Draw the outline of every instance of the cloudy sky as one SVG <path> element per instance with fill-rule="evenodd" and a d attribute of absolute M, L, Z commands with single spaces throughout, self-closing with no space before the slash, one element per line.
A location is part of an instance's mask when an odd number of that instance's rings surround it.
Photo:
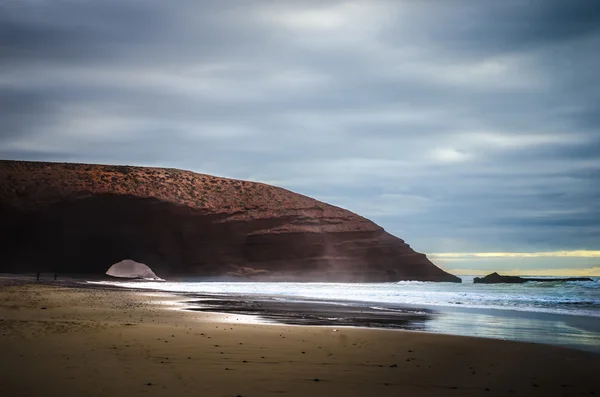
<path fill-rule="evenodd" d="M 470 273 L 494 270 L 534 273 L 600 273 L 600 4 L 597 0 L 479 1 L 473 0 L 305 1 L 11 0 L 4 0 L 0 8 L 0 158 L 162 166 L 275 184 L 351 210 L 372 219 L 451 272 Z"/>

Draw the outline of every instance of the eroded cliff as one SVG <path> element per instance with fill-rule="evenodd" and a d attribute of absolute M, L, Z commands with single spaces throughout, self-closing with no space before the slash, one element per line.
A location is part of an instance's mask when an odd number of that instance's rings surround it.
<path fill-rule="evenodd" d="M 103 273 L 114 263 L 127 258 L 148 264 L 160 277 L 193 276 L 215 278 L 230 277 L 242 280 L 369 281 L 422 280 L 461 282 L 458 278 L 445 272 L 430 262 L 425 255 L 415 252 L 402 240 L 391 235 L 372 222 L 353 213 L 283 189 L 264 184 L 217 177 L 172 169 L 118 166 L 10 161 L 0 161 L 0 210 L 1 228 L 0 272 L 48 271 L 66 273 Z"/>

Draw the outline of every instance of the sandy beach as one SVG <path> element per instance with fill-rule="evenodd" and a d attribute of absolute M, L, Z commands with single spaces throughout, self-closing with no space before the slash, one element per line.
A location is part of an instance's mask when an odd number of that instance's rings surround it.
<path fill-rule="evenodd" d="M 79 288 L 60 283 L 17 282 L 3 277 L 0 281 L 0 395 L 7 396 L 288 396 L 575 396 L 600 395 L 600 387 L 597 380 L 600 354 L 544 345 L 403 331 L 339 327 L 299 326 L 259 324 L 247 316 L 179 310 L 184 307 L 181 296 L 158 293 L 102 288 Z"/>

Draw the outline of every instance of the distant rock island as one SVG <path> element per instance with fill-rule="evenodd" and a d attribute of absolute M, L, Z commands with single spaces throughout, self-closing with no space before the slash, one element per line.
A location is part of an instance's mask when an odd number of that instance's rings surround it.
<path fill-rule="evenodd" d="M 538 282 L 553 282 L 576 281 L 592 281 L 592 278 L 582 277 L 560 278 L 525 278 L 517 276 L 500 275 L 496 272 L 489 274 L 482 278 L 478 277 L 475 277 L 473 282 L 476 283 L 486 284 L 507 283 L 524 283 L 533 281 Z"/>
<path fill-rule="evenodd" d="M 200 277 L 208 279 L 283 281 L 383 282 L 405 280 L 461 282 L 459 278 L 438 268 L 423 254 L 415 252 L 401 239 L 391 235 L 374 223 L 351 212 L 284 189 L 260 183 L 223 178 L 174 169 L 104 165 L 11 161 L 0 161 L 0 272 L 50 271 L 64 273 L 104 274 L 111 265 L 125 258 L 146 264 L 160 277 Z"/>

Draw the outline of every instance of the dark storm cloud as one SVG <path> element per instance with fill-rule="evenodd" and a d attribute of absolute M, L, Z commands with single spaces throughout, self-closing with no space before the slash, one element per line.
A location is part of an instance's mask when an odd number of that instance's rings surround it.
<path fill-rule="evenodd" d="M 271 2 L 267 1 L 31 1 L 7 1 L 0 10 L 0 158 L 171 166 L 276 184 L 340 205 L 369 217 L 425 252 L 567 249 L 599 249 L 598 198 L 600 191 L 600 90 L 596 71 L 600 69 L 600 6 L 594 1 L 330 1 Z"/>
<path fill-rule="evenodd" d="M 560 0 L 537 0 L 532 2 L 514 1 L 509 1 L 505 9 L 491 7 L 486 21 L 489 25 L 478 31 L 485 34 L 489 28 L 497 34 L 492 36 L 501 37 L 494 44 L 504 43 L 508 47 L 523 45 L 527 46 L 552 45 L 596 33 L 600 30 L 600 4 L 594 1 L 586 0 L 576 0 L 568 2 Z"/>
<path fill-rule="evenodd" d="M 514 0 L 498 2 L 450 1 L 443 2 L 415 2 L 406 5 L 412 18 L 408 24 L 391 27 L 387 37 L 391 43 L 397 42 L 398 34 L 407 33 L 420 39 L 426 39 L 434 46 L 453 51 L 456 56 L 473 57 L 520 51 L 537 50 L 544 47 L 551 47 L 596 34 L 600 29 L 600 3 L 590 0 L 565 1 L 561 0 L 536 0 L 532 1 Z M 427 24 L 427 28 L 414 32 L 413 27 Z M 396 13 L 401 14 L 408 10 L 398 8 Z"/>

